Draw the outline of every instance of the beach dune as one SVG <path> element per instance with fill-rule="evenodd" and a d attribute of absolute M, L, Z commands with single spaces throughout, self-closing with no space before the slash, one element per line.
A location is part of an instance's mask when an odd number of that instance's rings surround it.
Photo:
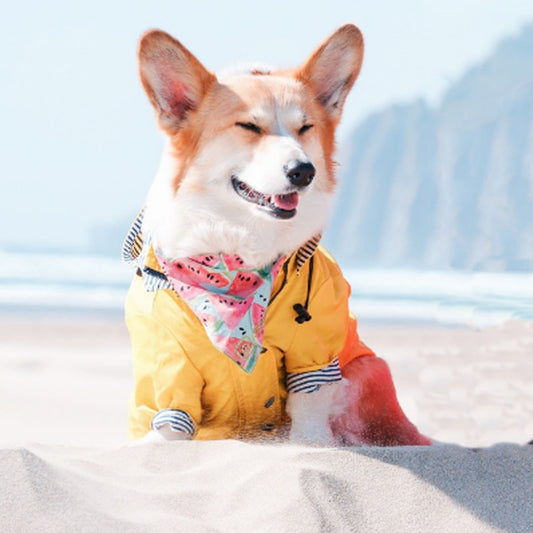
<path fill-rule="evenodd" d="M 108 451 L 36 446 L 0 451 L 3 482 L 1 490 L 2 531 L 137 531 L 318 532 L 322 531 L 417 532 L 483 532 L 490 531 L 531 532 L 533 523 L 533 446 L 499 445 L 475 451 L 450 445 L 418 448 L 406 447 L 390 448 L 314 449 L 287 445 L 251 444 L 234 441 L 148 444 Z"/>

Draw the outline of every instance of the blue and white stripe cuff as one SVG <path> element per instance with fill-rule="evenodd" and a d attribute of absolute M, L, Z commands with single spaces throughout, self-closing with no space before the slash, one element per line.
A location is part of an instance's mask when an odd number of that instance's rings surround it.
<path fill-rule="evenodd" d="M 329 384 L 341 381 L 342 377 L 338 358 L 335 358 L 329 365 L 321 369 L 312 371 L 297 373 L 287 373 L 287 391 L 293 393 L 301 392 L 310 393 L 317 391 L 322 385 Z"/>
<path fill-rule="evenodd" d="M 195 427 L 193 420 L 185 411 L 174 409 L 166 409 L 158 412 L 152 419 L 151 426 L 152 430 L 158 430 L 167 423 L 172 431 L 182 432 L 190 435 L 194 435 Z"/>

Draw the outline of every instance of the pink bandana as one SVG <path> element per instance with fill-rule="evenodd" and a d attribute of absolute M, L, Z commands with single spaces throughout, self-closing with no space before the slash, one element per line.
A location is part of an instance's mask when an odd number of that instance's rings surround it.
<path fill-rule="evenodd" d="M 157 249 L 155 254 L 164 272 L 175 291 L 189 306 L 202 323 L 208 336 L 216 348 L 223 352 L 248 373 L 253 371 L 262 348 L 266 311 L 270 297 L 273 282 L 283 262 L 283 257 L 271 264 L 261 268 L 250 268 L 236 255 L 223 254 L 199 256 L 171 261 L 166 260 Z"/>

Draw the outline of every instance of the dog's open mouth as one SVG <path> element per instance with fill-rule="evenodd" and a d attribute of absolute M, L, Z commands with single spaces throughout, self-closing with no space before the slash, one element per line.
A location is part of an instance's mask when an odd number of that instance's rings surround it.
<path fill-rule="evenodd" d="M 286 219 L 292 218 L 296 213 L 299 197 L 297 192 L 293 192 L 285 194 L 272 195 L 268 195 L 261 193 L 233 176 L 232 179 L 232 184 L 235 191 L 240 197 L 249 202 L 255 204 L 262 210 L 277 218 Z"/>

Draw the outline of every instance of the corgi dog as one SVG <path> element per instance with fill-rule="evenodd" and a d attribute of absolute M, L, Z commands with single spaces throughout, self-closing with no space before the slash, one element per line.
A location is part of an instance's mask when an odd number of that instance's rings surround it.
<path fill-rule="evenodd" d="M 163 31 L 153 30 L 142 35 L 138 51 L 140 77 L 165 140 L 161 162 L 144 208 L 126 239 L 122 255 L 138 267 L 126 302 L 126 318 L 134 354 L 134 392 L 130 403 L 129 426 L 131 438 L 178 440 L 232 438 L 261 439 L 287 435 L 292 441 L 321 445 L 427 445 L 432 441 L 419 433 L 400 408 L 388 366 L 359 339 L 356 320 L 347 307 L 350 290 L 336 262 L 319 243 L 335 190 L 334 136 L 346 98 L 358 76 L 363 58 L 363 37 L 357 26 L 346 24 L 333 33 L 298 68 L 281 70 L 256 67 L 214 75 L 185 46 Z"/>

